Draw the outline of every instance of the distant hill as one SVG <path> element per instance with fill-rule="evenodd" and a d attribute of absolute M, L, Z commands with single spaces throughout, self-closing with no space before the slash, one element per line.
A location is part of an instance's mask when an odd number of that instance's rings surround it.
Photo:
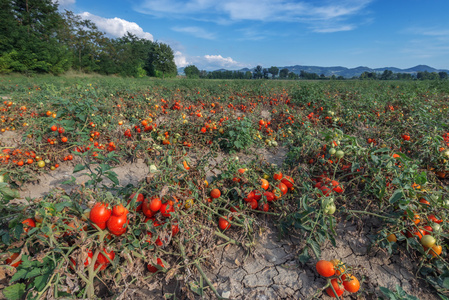
<path fill-rule="evenodd" d="M 290 71 L 299 75 L 302 70 L 309 73 L 315 73 L 319 75 L 323 74 L 328 77 L 333 75 L 337 76 L 342 76 L 346 78 L 358 77 L 364 72 L 374 72 L 381 73 L 386 70 L 390 70 L 394 73 L 408 73 L 415 74 L 418 72 L 445 72 L 449 74 L 449 70 L 441 69 L 436 69 L 432 67 L 425 65 L 418 65 L 412 68 L 402 69 L 394 67 L 372 68 L 361 66 L 354 68 L 348 68 L 340 66 L 329 67 L 311 66 L 296 65 L 294 66 L 277 67 L 280 69 L 286 68 Z M 245 68 L 237 71 L 243 72 L 250 71 L 254 71 L 254 68 L 251 69 Z M 178 74 L 183 74 L 184 68 L 178 68 Z M 227 71 L 224 69 L 214 70 L 217 71 Z"/>

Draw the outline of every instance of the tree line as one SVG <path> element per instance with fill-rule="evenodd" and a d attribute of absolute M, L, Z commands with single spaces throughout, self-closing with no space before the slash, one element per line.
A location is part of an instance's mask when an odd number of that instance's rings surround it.
<path fill-rule="evenodd" d="M 285 79 L 296 80 L 300 79 L 307 80 L 344 80 L 348 79 L 369 80 L 423 80 L 448 79 L 448 73 L 444 72 L 427 72 L 429 71 L 418 72 L 414 75 L 410 73 L 394 73 L 390 70 L 386 70 L 382 73 L 374 72 L 364 72 L 359 76 L 355 76 L 351 78 L 346 78 L 342 76 L 330 75 L 332 76 L 318 75 L 318 74 L 301 70 L 299 75 L 290 71 L 286 68 L 279 70 L 279 68 L 274 66 L 268 68 L 264 68 L 259 65 L 252 71 L 230 71 L 228 70 L 208 72 L 204 70 L 200 70 L 194 65 L 185 66 L 184 72 L 187 78 L 216 79 Z"/>
<path fill-rule="evenodd" d="M 118 38 L 108 38 L 105 33 L 100 31 L 92 21 L 84 19 L 70 11 L 66 10 L 62 12 L 58 11 L 58 4 L 50 0 L 1 0 L 0 5 L 0 74 L 13 72 L 28 73 L 43 73 L 60 74 L 72 69 L 84 72 L 94 72 L 107 75 L 114 74 L 138 77 L 148 76 L 169 77 L 177 75 L 177 68 L 174 59 L 174 54 L 169 45 L 140 38 L 130 33 Z"/>

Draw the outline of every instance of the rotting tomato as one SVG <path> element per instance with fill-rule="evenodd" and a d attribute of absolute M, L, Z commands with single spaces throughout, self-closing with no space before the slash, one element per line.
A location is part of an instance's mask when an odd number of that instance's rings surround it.
<path fill-rule="evenodd" d="M 10 257 L 6 259 L 5 263 L 13 267 L 17 268 L 22 262 L 22 260 L 20 260 L 14 263 L 13 262 L 19 257 L 20 253 L 13 253 Z"/>

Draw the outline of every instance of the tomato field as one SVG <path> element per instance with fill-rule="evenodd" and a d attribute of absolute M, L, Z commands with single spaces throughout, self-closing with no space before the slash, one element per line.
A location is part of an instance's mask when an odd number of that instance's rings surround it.
<path fill-rule="evenodd" d="M 297 298 L 408 299 L 449 299 L 448 233 L 449 229 L 449 83 L 442 81 L 325 81 L 235 80 L 210 81 L 177 79 L 163 80 L 133 79 L 94 76 L 85 78 L 0 76 L 0 182 L 1 216 L 0 283 L 3 295 L 6 299 L 95 298 L 128 299 L 131 289 L 150 289 L 151 284 L 176 286 L 152 297 L 170 299 L 222 298 L 245 299 L 253 287 L 245 276 L 241 294 L 225 291 L 214 274 L 214 255 L 243 251 L 243 255 L 234 257 L 237 267 L 254 254 L 267 232 L 276 232 L 266 245 L 275 245 L 275 235 L 295 241 L 285 250 L 303 288 L 307 279 L 314 284 L 312 289 L 292 288 L 290 294 L 275 289 L 276 279 L 285 269 L 267 277 L 271 291 L 267 298 Z M 404 276 L 398 281 L 414 280 L 415 284 L 407 288 L 378 281 L 370 257 L 363 266 L 349 254 L 338 256 L 342 240 L 357 244 L 363 235 L 367 253 L 380 253 L 388 259 L 402 258 L 385 268 L 407 266 L 413 278 Z M 119 166 L 132 166 L 137 162 L 144 166 L 144 176 L 126 184 L 116 171 Z M 20 196 L 24 189 L 42 184 L 44 176 L 56 178 L 48 192 L 33 198 Z M 63 180 L 55 175 L 63 169 L 70 173 Z"/>

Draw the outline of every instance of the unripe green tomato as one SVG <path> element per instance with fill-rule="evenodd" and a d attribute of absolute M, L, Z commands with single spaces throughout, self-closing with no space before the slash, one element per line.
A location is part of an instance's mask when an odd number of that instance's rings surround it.
<path fill-rule="evenodd" d="M 432 226 L 433 231 L 436 232 L 440 232 L 441 228 L 441 225 L 437 223 L 434 223 Z"/>
<path fill-rule="evenodd" d="M 420 242 L 421 242 L 422 245 L 428 248 L 430 248 L 434 246 L 436 242 L 435 238 L 433 236 L 429 235 L 426 235 L 422 237 Z"/>
<path fill-rule="evenodd" d="M 336 154 L 335 154 L 338 159 L 339 159 L 343 158 L 344 154 L 345 153 L 341 150 L 336 151 Z"/>
<path fill-rule="evenodd" d="M 324 213 L 327 214 L 331 215 L 335 213 L 336 209 L 336 207 L 335 203 L 332 203 L 328 204 L 324 210 Z"/>
<path fill-rule="evenodd" d="M 329 151 L 329 154 L 332 155 L 336 154 L 336 152 L 337 152 L 335 148 L 331 148 Z"/>

